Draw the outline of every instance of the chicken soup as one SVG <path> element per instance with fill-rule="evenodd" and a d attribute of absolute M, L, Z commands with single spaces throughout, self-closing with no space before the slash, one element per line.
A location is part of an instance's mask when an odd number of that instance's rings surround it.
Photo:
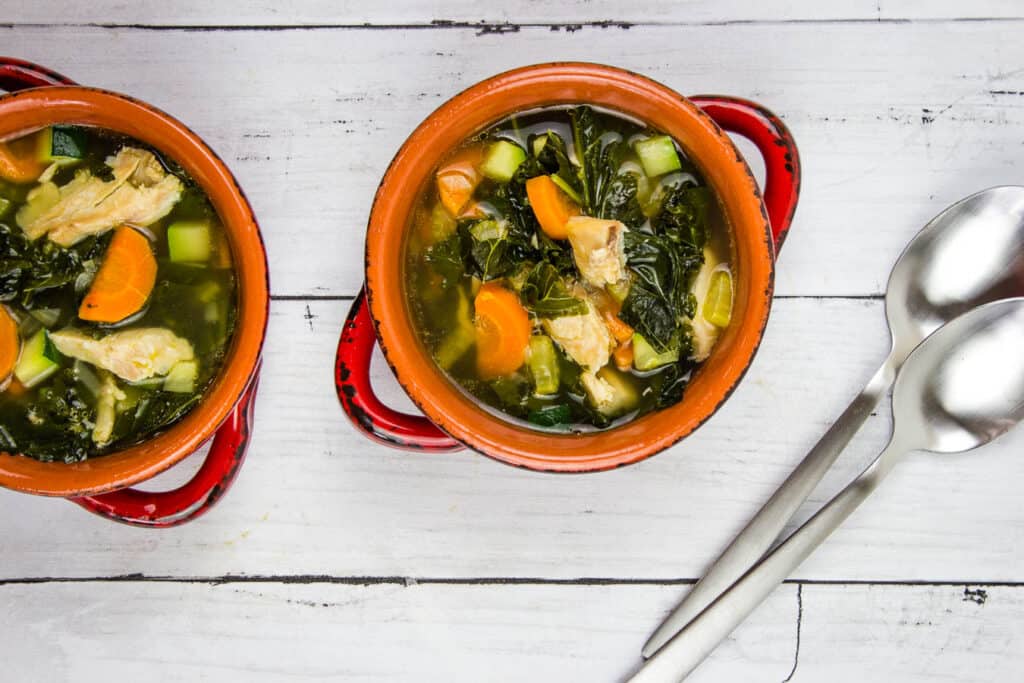
<path fill-rule="evenodd" d="M 76 462 L 135 444 L 170 426 L 196 406 L 221 367 L 233 331 L 236 311 L 236 287 L 229 244 L 217 215 L 203 191 L 180 167 L 137 141 L 98 128 L 57 125 L 0 145 L 0 420 L 0 450 L 48 461 Z"/>
<path fill-rule="evenodd" d="M 675 140 L 632 119 L 586 106 L 548 108 L 522 113 L 501 122 L 452 151 L 423 191 L 408 235 L 405 268 L 406 293 L 419 336 L 439 366 L 471 396 L 510 420 L 543 430 L 580 431 L 607 428 L 679 402 L 692 373 L 709 355 L 732 314 L 731 243 L 727 225 L 714 192 Z"/>

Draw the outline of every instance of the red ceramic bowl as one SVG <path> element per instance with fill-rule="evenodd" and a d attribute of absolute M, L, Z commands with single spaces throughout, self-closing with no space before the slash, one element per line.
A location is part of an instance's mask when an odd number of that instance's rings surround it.
<path fill-rule="evenodd" d="M 758 348 L 769 313 L 773 290 L 775 253 L 790 224 L 799 192 L 799 162 L 795 144 L 782 122 L 757 104 L 733 98 L 708 96 L 686 98 L 656 82 L 620 69 L 592 64 L 562 63 L 527 67 L 493 77 L 457 95 L 431 114 L 411 135 L 394 158 L 377 191 L 366 235 L 366 291 L 357 298 L 344 328 L 337 356 L 336 382 L 342 405 L 357 427 L 376 440 L 402 448 L 440 451 L 468 447 L 507 463 L 543 471 L 580 472 L 603 470 L 635 462 L 662 450 L 690 434 L 722 405 L 745 373 Z M 735 249 L 735 303 L 732 323 L 722 334 L 709 359 L 697 370 L 680 403 L 610 430 L 579 435 L 558 435 L 530 430 L 495 416 L 470 399 L 438 368 L 414 331 L 403 282 L 405 243 L 419 189 L 425 187 L 443 156 L 460 142 L 513 113 L 541 106 L 588 103 L 629 115 L 673 136 L 682 146 L 717 193 L 732 230 Z M 382 405 L 373 394 L 368 377 L 369 354 L 376 339 L 400 383 L 426 417 L 404 415 Z M 736 132 L 755 141 L 766 162 L 767 180 L 764 199 L 745 160 L 723 129 Z"/>
<path fill-rule="evenodd" d="M 0 140 L 11 139 L 51 124 L 66 123 L 96 126 L 126 134 L 154 147 L 177 162 L 202 186 L 222 219 L 234 257 L 238 288 L 238 317 L 233 339 L 221 372 L 200 404 L 178 423 L 142 443 L 105 456 L 74 464 L 44 463 L 16 454 L 0 453 L 0 486 L 33 494 L 67 497 L 92 511 L 120 521 L 149 526 L 167 526 L 193 519 L 210 508 L 232 482 L 248 445 L 252 402 L 268 314 L 269 293 L 266 257 L 258 226 L 245 196 L 227 167 L 196 134 L 168 115 L 148 105 L 122 95 L 70 85 L 66 78 L 38 66 L 0 57 L 0 88 L 20 91 L 0 97 Z M 173 491 L 153 493 L 127 488 L 150 478 L 181 461 L 212 438 L 214 443 L 203 465 L 192 481 Z"/>

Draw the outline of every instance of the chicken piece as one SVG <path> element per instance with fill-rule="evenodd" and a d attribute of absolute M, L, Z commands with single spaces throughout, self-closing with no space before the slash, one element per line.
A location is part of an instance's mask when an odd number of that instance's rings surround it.
<path fill-rule="evenodd" d="M 627 275 L 624 245 L 624 235 L 627 229 L 623 222 L 582 216 L 577 216 L 569 219 L 566 226 L 576 264 L 584 279 L 591 285 L 598 288 L 621 281 Z"/>
<path fill-rule="evenodd" d="M 609 382 L 593 373 L 589 372 L 585 372 L 580 375 L 581 382 L 592 404 L 597 410 L 603 414 L 610 411 L 615 401 L 615 391 Z"/>
<path fill-rule="evenodd" d="M 546 333 L 563 348 L 568 355 L 586 371 L 596 372 L 607 364 L 616 344 L 603 320 L 592 303 L 586 299 L 588 310 L 587 314 L 546 319 L 541 320 Z"/>
<path fill-rule="evenodd" d="M 116 420 L 116 402 L 125 399 L 126 395 L 118 386 L 112 374 L 104 371 L 102 375 L 102 381 L 96 407 L 97 413 L 91 439 L 98 445 L 102 446 L 110 440 Z"/>
<path fill-rule="evenodd" d="M 115 332 L 100 338 L 93 338 L 76 329 L 67 328 L 49 335 L 50 339 L 61 354 L 81 360 L 103 369 L 108 370 L 126 381 L 133 382 L 167 374 L 177 362 L 194 359 L 194 351 L 191 343 L 165 328 L 138 328 Z"/>
<path fill-rule="evenodd" d="M 37 216 L 19 215 L 19 224 L 29 238 L 34 240 L 46 235 L 57 244 L 68 247 L 91 235 L 103 234 L 113 228 L 126 223 L 145 227 L 168 215 L 181 196 L 183 185 L 180 179 L 166 172 L 152 153 L 137 148 L 125 147 L 104 162 L 112 169 L 113 180 L 105 181 L 86 171 L 80 171 L 72 181 L 60 188 L 60 200 Z"/>
<path fill-rule="evenodd" d="M 692 330 L 692 348 L 691 359 L 698 362 L 706 361 L 722 330 L 704 318 L 703 311 L 713 273 L 727 267 L 709 247 L 704 247 L 704 263 L 695 278 L 692 290 L 697 302 L 697 310 L 693 319 L 689 320 Z"/>

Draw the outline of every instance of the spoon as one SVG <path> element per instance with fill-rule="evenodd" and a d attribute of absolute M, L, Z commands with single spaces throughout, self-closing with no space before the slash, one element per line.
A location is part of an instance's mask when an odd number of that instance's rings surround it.
<path fill-rule="evenodd" d="M 728 588 L 765 554 L 888 390 L 910 352 L 931 333 L 959 315 L 985 303 L 1024 294 L 1024 186 L 1000 186 L 983 191 L 958 201 L 930 221 L 911 241 L 894 266 L 889 279 L 885 306 L 892 342 L 888 356 L 866 386 L 809 453 L 647 641 L 642 650 L 643 657 L 649 657 Z"/>
<path fill-rule="evenodd" d="M 889 444 L 864 472 L 767 557 L 745 575 L 659 650 L 629 682 L 636 683 L 679 681 L 688 674 L 794 570 L 873 492 L 905 453 L 921 450 L 937 453 L 959 453 L 972 450 L 1004 434 L 1024 418 L 1024 297 L 986 304 L 952 321 L 927 338 L 907 359 L 895 384 L 893 395 L 893 433 Z"/>

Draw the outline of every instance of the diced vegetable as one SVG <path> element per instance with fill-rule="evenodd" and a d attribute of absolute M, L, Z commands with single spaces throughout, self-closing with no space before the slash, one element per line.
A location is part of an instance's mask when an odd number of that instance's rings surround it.
<path fill-rule="evenodd" d="M 531 334 L 531 325 L 528 313 L 521 304 L 516 294 L 496 283 L 485 283 L 474 299 L 477 352 L 477 370 L 482 379 L 491 379 L 511 374 L 523 365 Z"/>
<path fill-rule="evenodd" d="M 457 226 L 457 219 L 439 202 L 434 205 L 428 218 L 422 223 L 420 232 L 426 245 L 429 246 L 443 241 L 455 233 Z"/>
<path fill-rule="evenodd" d="M 633 335 L 632 341 L 634 352 L 634 365 L 638 371 L 648 371 L 675 362 L 679 361 L 680 351 L 678 347 L 661 353 L 659 353 L 646 341 L 642 335 L 637 333 Z"/>
<path fill-rule="evenodd" d="M 20 358 L 14 371 L 16 378 L 27 388 L 32 388 L 51 376 L 59 367 L 57 350 L 50 341 L 47 331 L 42 328 L 32 336 L 24 346 Z"/>
<path fill-rule="evenodd" d="M 104 255 L 101 266 L 79 308 L 78 315 L 81 319 L 93 322 L 110 323 L 120 322 L 141 310 L 145 305 L 155 285 L 157 272 L 157 263 L 148 239 L 135 229 L 126 226 L 117 229 Z"/>
<path fill-rule="evenodd" d="M 12 142 L 0 143 L 0 177 L 13 183 L 24 184 L 36 181 L 44 171 L 47 164 L 40 161 L 36 158 L 35 149 L 36 142 L 34 136 L 26 136 Z"/>
<path fill-rule="evenodd" d="M 61 311 L 57 308 L 44 308 L 40 309 L 34 309 L 28 312 L 30 315 L 46 328 L 51 328 L 56 324 L 60 317 Z"/>
<path fill-rule="evenodd" d="M 192 394 L 195 390 L 195 386 L 198 375 L 198 363 L 194 360 L 190 361 L 180 361 L 173 367 L 164 379 L 163 390 L 174 393 Z"/>
<path fill-rule="evenodd" d="M 470 201 L 476 188 L 482 180 L 482 176 L 478 168 L 482 160 L 482 151 L 478 144 L 454 154 L 441 169 L 436 172 L 436 181 L 441 205 L 453 216 L 459 216 Z"/>
<path fill-rule="evenodd" d="M 530 373 L 534 385 L 535 395 L 548 395 L 557 393 L 560 385 L 560 373 L 557 353 L 551 339 L 545 335 L 533 335 L 528 342 L 530 351 L 528 365 Z"/>
<path fill-rule="evenodd" d="M 174 223 L 167 228 L 167 238 L 170 260 L 177 263 L 188 262 L 205 262 L 209 260 L 212 249 L 212 245 L 210 225 L 207 221 L 180 221 Z"/>
<path fill-rule="evenodd" d="M 666 135 L 659 135 L 639 141 L 634 144 L 634 149 L 639 157 L 646 174 L 652 178 L 681 168 L 681 163 L 672 138 Z"/>
<path fill-rule="evenodd" d="M 566 224 L 571 217 L 579 215 L 580 209 L 560 187 L 554 180 L 555 176 L 537 176 L 526 181 L 525 185 L 531 208 L 545 234 L 554 239 L 562 240 L 568 238 L 568 231 Z"/>
<path fill-rule="evenodd" d="M 84 158 L 86 146 L 85 134 L 79 129 L 71 126 L 57 125 L 46 128 L 38 134 L 37 149 L 38 159 L 46 165 L 56 162 L 63 164 L 74 163 Z"/>
<path fill-rule="evenodd" d="M 609 330 L 617 342 L 622 343 L 628 341 L 633 337 L 634 331 L 632 327 L 625 323 L 611 310 L 604 310 L 602 315 Z"/>
<path fill-rule="evenodd" d="M 733 300 L 732 278 L 728 269 L 718 269 L 712 275 L 707 295 L 705 299 L 702 311 L 705 319 L 716 326 L 722 328 L 727 327 L 731 319 Z"/>
<path fill-rule="evenodd" d="M 530 412 L 527 418 L 528 422 L 543 427 L 555 427 L 561 425 L 565 425 L 570 422 L 572 413 L 570 406 L 565 404 L 550 406 L 546 406 Z"/>
<path fill-rule="evenodd" d="M 508 227 L 503 221 L 491 220 L 483 220 L 477 222 L 470 228 L 470 232 L 474 239 L 481 242 L 489 240 L 497 240 L 504 239 L 507 235 L 508 231 Z"/>
<path fill-rule="evenodd" d="M 19 210 L 16 215 L 16 223 L 23 229 L 34 222 L 45 213 L 55 206 L 60 200 L 60 192 L 57 186 L 51 182 L 46 182 L 32 189 L 27 195 L 26 202 Z"/>
<path fill-rule="evenodd" d="M 13 207 L 13 202 L 10 200 L 0 196 L 0 218 L 7 214 L 9 210 Z"/>
<path fill-rule="evenodd" d="M 629 293 L 631 282 L 631 278 L 625 278 L 617 282 L 606 285 L 606 290 L 613 299 L 620 305 L 624 302 Z"/>
<path fill-rule="evenodd" d="M 21 343 L 17 324 L 5 307 L 0 306 L 0 381 L 6 380 L 13 370 L 18 360 Z"/>
<path fill-rule="evenodd" d="M 448 370 L 461 358 L 466 354 L 476 341 L 476 332 L 471 318 L 469 301 L 464 291 L 459 287 L 454 326 L 447 334 L 439 345 L 435 353 L 435 360 L 442 369 Z"/>
<path fill-rule="evenodd" d="M 518 168 L 526 158 L 526 152 L 519 146 L 507 140 L 498 140 L 490 145 L 486 150 L 480 170 L 487 177 L 498 182 L 505 183 L 510 181 Z"/>

